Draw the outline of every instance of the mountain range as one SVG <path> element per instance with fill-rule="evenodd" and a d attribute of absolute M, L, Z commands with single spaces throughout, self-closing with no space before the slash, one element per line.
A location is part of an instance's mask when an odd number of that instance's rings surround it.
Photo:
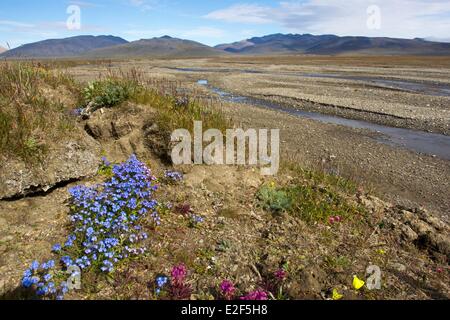
<path fill-rule="evenodd" d="M 317 35 L 305 34 L 301 35 L 297 34 L 275 34 L 262 37 L 257 37 L 230 44 L 224 44 L 216 46 L 216 48 L 232 53 L 243 54 L 265 54 L 278 53 L 311 54 L 336 55 L 341 54 L 369 54 L 404 55 L 408 54 L 415 55 L 450 55 L 450 43 L 443 43 L 427 41 L 419 38 L 413 39 L 401 39 L 382 37 L 373 38 L 367 37 L 355 37 L 351 36 L 341 37 L 333 35 Z"/>
<path fill-rule="evenodd" d="M 63 39 L 52 39 L 23 45 L 17 48 L 7 51 L 0 55 L 1 57 L 12 58 L 39 58 L 62 57 L 70 57 L 79 56 L 93 50 L 106 47 L 110 47 L 127 43 L 129 42 L 119 37 L 109 36 L 77 36 Z"/>
<path fill-rule="evenodd" d="M 164 37 L 149 39 L 143 39 L 136 41 L 112 47 L 94 50 L 87 53 L 86 56 L 93 57 L 119 58 L 122 57 L 144 57 L 148 56 L 155 57 L 203 57 L 223 55 L 226 52 L 194 41 L 174 38 L 167 36 L 162 36 Z"/>
<path fill-rule="evenodd" d="M 222 44 L 215 47 L 211 47 L 194 41 L 175 38 L 168 36 L 158 38 L 146 39 L 130 42 L 118 37 L 110 36 L 80 36 L 62 39 L 52 39 L 24 45 L 2 53 L 0 57 L 7 58 L 26 58 L 75 57 L 98 58 L 149 57 L 203 57 L 238 54 L 257 55 L 286 54 L 349 55 L 353 54 L 370 55 L 450 55 L 450 43 L 433 42 L 418 38 L 414 39 L 402 39 L 382 37 L 373 38 L 369 37 L 351 36 L 340 37 L 335 35 L 287 34 L 274 34 L 266 36 L 253 38 L 229 44 Z"/>

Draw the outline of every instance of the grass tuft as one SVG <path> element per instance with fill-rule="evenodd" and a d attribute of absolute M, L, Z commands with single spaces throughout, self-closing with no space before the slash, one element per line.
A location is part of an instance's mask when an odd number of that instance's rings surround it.
<path fill-rule="evenodd" d="M 63 102 L 64 98 L 59 92 L 65 91 L 70 93 L 72 99 L 79 96 L 79 88 L 72 78 L 64 74 L 51 71 L 40 64 L 17 62 L 5 62 L 0 64 L 0 157 L 16 157 L 29 160 L 45 154 L 48 142 L 53 141 L 61 136 L 70 132 L 74 125 L 74 120 L 70 116 L 68 111 L 75 105 L 67 105 Z"/>

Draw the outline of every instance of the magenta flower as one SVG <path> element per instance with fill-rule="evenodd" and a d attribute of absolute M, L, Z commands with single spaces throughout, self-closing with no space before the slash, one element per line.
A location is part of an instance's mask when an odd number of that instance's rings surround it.
<path fill-rule="evenodd" d="M 340 216 L 333 216 L 329 218 L 329 223 L 331 224 L 338 223 L 342 222 L 342 217 Z"/>
<path fill-rule="evenodd" d="M 223 296 L 224 296 L 225 300 L 232 300 L 234 297 L 236 289 L 234 285 L 231 281 L 227 280 L 225 280 L 220 284 L 220 288 Z"/>
<path fill-rule="evenodd" d="M 240 300 L 255 301 L 264 300 L 268 300 L 268 294 L 264 290 L 258 289 L 258 290 L 250 292 L 245 296 L 240 298 Z"/>
<path fill-rule="evenodd" d="M 275 278 L 280 281 L 284 281 L 285 280 L 287 276 L 287 272 L 283 269 L 281 269 L 277 270 L 274 274 Z"/>
<path fill-rule="evenodd" d="M 173 267 L 172 271 L 171 272 L 172 279 L 172 283 L 177 284 L 183 284 L 185 279 L 187 275 L 187 269 L 185 265 L 183 264 L 181 264 L 178 266 Z"/>

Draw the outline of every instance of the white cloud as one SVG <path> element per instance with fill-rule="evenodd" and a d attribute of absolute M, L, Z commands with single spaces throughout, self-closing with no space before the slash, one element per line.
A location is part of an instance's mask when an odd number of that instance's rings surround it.
<path fill-rule="evenodd" d="M 205 17 L 209 19 L 220 20 L 235 23 L 247 23 L 262 24 L 271 22 L 271 19 L 268 14 L 272 9 L 271 7 L 263 6 L 255 4 L 237 4 L 225 9 L 219 10 L 212 12 L 205 16 Z"/>
<path fill-rule="evenodd" d="M 15 21 L 7 20 L 0 20 L 0 25 L 9 27 L 18 28 L 33 28 L 36 26 L 32 24 Z"/>
<path fill-rule="evenodd" d="M 284 1 L 275 6 L 267 6 L 256 4 L 240 4 L 212 12 L 206 15 L 205 18 L 233 23 L 265 24 L 270 23 L 279 24 L 288 31 L 302 33 L 306 32 L 320 34 L 356 35 L 409 37 L 448 37 L 448 30 L 450 30 L 450 0 L 354 0 L 305 0 L 303 1 Z M 367 27 L 368 14 L 366 9 L 371 5 L 377 5 L 381 11 L 381 30 L 372 30 Z"/>

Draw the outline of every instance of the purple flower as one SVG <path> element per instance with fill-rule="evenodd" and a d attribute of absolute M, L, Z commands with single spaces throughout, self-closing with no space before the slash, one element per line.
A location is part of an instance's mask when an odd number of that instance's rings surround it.
<path fill-rule="evenodd" d="M 107 159 L 106 157 L 102 157 L 102 161 L 104 166 L 107 167 L 109 167 L 111 164 Z"/>
<path fill-rule="evenodd" d="M 232 300 L 235 294 L 236 289 L 234 285 L 231 281 L 227 280 L 225 280 L 220 284 L 220 288 L 223 296 L 224 296 L 225 300 Z"/>
<path fill-rule="evenodd" d="M 183 174 L 179 172 L 167 170 L 166 172 L 165 170 L 165 176 L 164 174 L 165 179 L 166 179 L 171 182 L 178 182 L 182 180 L 183 180 Z"/>
<path fill-rule="evenodd" d="M 280 281 L 284 281 L 285 280 L 287 276 L 287 272 L 283 269 L 281 269 L 277 270 L 274 274 L 275 278 Z"/>
<path fill-rule="evenodd" d="M 253 291 L 244 296 L 240 298 L 240 300 L 255 301 L 264 300 L 268 300 L 268 295 L 266 291 L 259 289 L 255 291 Z"/>
<path fill-rule="evenodd" d="M 187 275 L 187 269 L 185 265 L 184 264 L 180 264 L 180 265 L 173 267 L 172 271 L 171 272 L 172 279 L 172 283 L 177 284 L 182 284 L 184 281 Z"/>

